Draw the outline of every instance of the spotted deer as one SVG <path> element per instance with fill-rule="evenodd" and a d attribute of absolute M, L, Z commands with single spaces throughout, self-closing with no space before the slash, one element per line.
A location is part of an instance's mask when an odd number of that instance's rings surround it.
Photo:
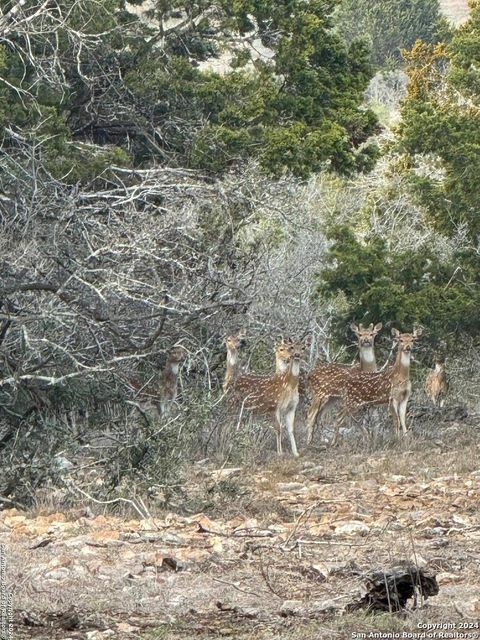
<path fill-rule="evenodd" d="M 434 406 L 438 406 L 443 409 L 445 401 L 445 397 L 448 391 L 449 386 L 445 368 L 445 357 L 438 354 L 435 355 L 435 367 L 427 375 L 425 382 L 425 392 L 432 402 Z"/>
<path fill-rule="evenodd" d="M 281 337 L 279 342 L 275 346 L 275 371 L 278 375 L 284 373 L 288 367 L 288 358 L 284 356 L 288 353 L 289 346 L 293 344 L 293 340 L 288 337 Z M 296 418 L 302 420 L 306 417 L 306 410 L 308 403 L 308 384 L 307 373 L 304 371 L 300 371 L 298 388 L 299 400 L 296 411 Z M 310 339 L 308 336 L 304 342 L 305 347 L 310 346 Z"/>
<path fill-rule="evenodd" d="M 239 363 L 238 350 L 245 345 L 245 337 L 246 333 L 244 328 L 238 332 L 240 333 L 230 335 L 226 337 L 225 341 L 227 353 L 226 371 L 223 384 L 223 391 L 226 392 L 231 386 L 240 372 L 240 367 Z"/>
<path fill-rule="evenodd" d="M 185 349 L 181 346 L 174 346 L 168 354 L 166 363 L 161 375 L 160 392 L 160 401 L 158 406 L 160 415 L 165 416 L 170 413 L 171 409 L 177 398 L 178 382 L 178 377 L 180 366 L 186 355 Z"/>
<path fill-rule="evenodd" d="M 358 338 L 360 366 L 352 367 L 348 365 L 333 363 L 320 363 L 309 373 L 307 382 L 309 394 L 312 399 L 309 407 L 307 419 L 307 445 L 312 442 L 316 425 L 324 411 L 336 400 L 342 397 L 344 375 L 351 370 L 367 372 L 375 372 L 377 368 L 374 346 L 375 338 L 383 326 L 381 322 L 374 326 L 372 322 L 367 328 L 353 323 L 349 326 Z"/>
<path fill-rule="evenodd" d="M 232 404 L 258 415 L 270 415 L 273 419 L 273 427 L 276 433 L 277 447 L 277 453 L 282 455 L 282 428 L 286 429 L 293 455 L 298 456 L 294 433 L 294 425 L 295 413 L 299 400 L 298 386 L 300 371 L 300 363 L 303 356 L 304 346 L 303 342 L 284 342 L 276 354 L 283 372 L 268 376 L 250 373 L 240 373 L 238 367 L 238 355 L 234 340 L 230 340 L 231 336 L 226 340 L 227 352 L 227 370 L 224 383 L 224 388 Z"/>
<path fill-rule="evenodd" d="M 347 417 L 355 415 L 361 409 L 369 406 L 388 405 L 396 428 L 397 435 L 407 433 L 406 416 L 408 401 L 411 394 L 410 367 L 411 354 L 414 343 L 422 334 L 422 329 L 418 328 L 411 333 L 401 333 L 396 329 L 392 329 L 392 334 L 397 347 L 397 356 L 394 364 L 382 371 L 371 373 L 352 369 L 344 374 L 342 385 L 342 393 L 341 397 L 342 407 L 335 426 L 335 432 L 332 444 L 336 444 L 340 428 L 344 423 Z"/>

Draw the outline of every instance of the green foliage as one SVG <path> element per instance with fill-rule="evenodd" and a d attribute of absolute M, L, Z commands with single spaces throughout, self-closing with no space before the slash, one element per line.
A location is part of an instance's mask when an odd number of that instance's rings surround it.
<path fill-rule="evenodd" d="M 401 329 L 410 329 L 415 322 L 423 324 L 432 341 L 440 339 L 450 340 L 464 334 L 478 336 L 480 325 L 478 310 L 480 303 L 480 256 L 478 250 L 480 234 L 480 211 L 478 201 L 480 186 L 480 46 L 480 3 L 475 3 L 470 20 L 458 30 L 448 46 L 417 43 L 406 56 L 409 76 L 408 95 L 403 105 L 396 146 L 390 168 L 421 208 L 426 236 L 443 237 L 450 248 L 446 253 L 438 250 L 433 241 L 414 242 L 415 249 L 398 250 L 373 233 L 360 240 L 350 228 L 331 228 L 330 265 L 322 272 L 318 290 L 320 294 L 330 298 L 343 294 L 348 308 L 339 314 L 339 324 L 342 328 L 352 318 L 391 323 Z M 399 195 L 384 189 L 384 196 L 393 203 Z M 365 213 L 369 215 L 376 206 L 373 201 L 368 203 Z M 417 233 L 413 227 L 404 230 L 402 234 Z M 384 206 L 383 216 L 389 208 Z"/>
<path fill-rule="evenodd" d="M 349 42 L 359 38 L 365 39 L 370 46 L 372 63 L 378 68 L 397 66 L 401 63 L 401 49 L 410 48 L 418 38 L 429 43 L 439 42 L 449 38 L 451 31 L 445 18 L 441 17 L 439 0 L 382 0 L 382 2 L 373 2 L 369 0 L 343 0 L 339 7 L 337 15 L 337 22 L 339 30 Z"/>
<path fill-rule="evenodd" d="M 137 61 L 127 78 L 130 88 L 132 78 L 138 93 L 165 105 L 165 113 L 151 113 L 156 128 L 166 119 L 184 120 L 185 125 L 176 128 L 173 140 L 168 133 L 161 145 L 177 152 L 177 162 L 216 173 L 249 157 L 257 157 L 268 172 L 278 175 L 287 170 L 303 177 L 329 164 L 342 174 L 370 168 L 375 155 L 373 146 L 358 149 L 375 129 L 374 113 L 358 110 L 370 75 L 366 50 L 356 46 L 349 50 L 333 31 L 330 17 L 332 2 L 308 2 L 247 2 L 221 3 L 224 14 L 223 26 L 242 36 L 257 26 L 258 35 L 274 56 L 268 61 L 257 61 L 250 65 L 251 51 L 242 48 L 234 58 L 234 69 L 220 74 L 192 67 L 190 57 L 173 45 L 172 54 L 165 60 L 164 52 L 149 51 L 148 56 Z M 207 16 L 197 38 L 214 39 L 220 46 L 222 28 Z M 235 44 L 227 38 L 224 46 L 235 55 Z"/>
<path fill-rule="evenodd" d="M 41 74 L 42 64 L 27 63 L 19 52 L 24 44 L 19 34 L 20 48 L 6 47 L 0 51 L 0 66 L 5 82 L 0 87 L 0 128 L 20 127 L 39 142 L 54 176 L 69 176 L 69 181 L 91 181 L 93 171 L 104 172 L 110 151 L 103 155 L 91 145 L 121 148 L 126 152 L 116 160 L 137 166 L 155 163 L 194 168 L 217 174 L 254 156 L 267 172 L 277 176 L 287 171 L 303 177 L 327 167 L 344 174 L 371 169 L 376 157 L 376 146 L 367 142 L 377 125 L 373 112 L 362 109 L 363 93 L 371 76 L 367 50 L 357 42 L 348 47 L 332 27 L 333 0 L 219 1 L 214 5 L 200 1 L 157 3 L 148 16 L 155 21 L 148 24 L 129 14 L 113 0 L 75 4 L 68 0 L 62 6 L 66 16 L 65 26 L 46 36 L 49 51 L 56 50 L 55 67 L 49 61 L 51 73 Z M 252 61 L 251 30 L 270 51 L 266 57 Z M 234 61 L 220 73 L 211 71 L 210 63 L 223 52 Z M 46 50 L 43 41 L 38 41 L 38 56 Z M 90 143 L 91 158 L 86 145 L 79 149 L 78 142 Z M 48 136 L 53 127 L 57 128 L 53 138 Z M 88 172 L 81 169 L 90 163 Z"/>
<path fill-rule="evenodd" d="M 408 72 L 412 80 L 402 113 L 399 147 L 406 155 L 412 168 L 411 175 L 412 184 L 419 200 L 426 209 L 433 225 L 446 235 L 453 235 L 463 226 L 473 244 L 478 242 L 480 231 L 480 210 L 478 202 L 478 193 L 480 185 L 480 82 L 479 78 L 480 58 L 480 4 L 472 9 L 471 19 L 458 31 L 448 49 L 418 44 L 408 56 L 409 65 Z M 433 176 L 417 170 L 418 158 L 433 158 L 440 168 Z M 448 73 L 444 71 L 449 62 Z"/>
<path fill-rule="evenodd" d="M 373 234 L 362 241 L 358 240 L 350 229 L 342 226 L 333 228 L 330 233 L 331 246 L 329 253 L 331 264 L 323 270 L 317 293 L 330 299 L 342 293 L 348 301 L 348 309 L 337 318 L 339 335 L 344 335 L 347 326 L 351 321 L 376 322 L 380 319 L 385 323 L 403 330 L 411 330 L 413 324 L 420 324 L 427 328 L 427 338 L 434 342 L 443 339 L 451 340 L 463 333 L 478 334 L 480 327 L 478 312 L 480 301 L 480 289 L 473 284 L 480 282 L 480 265 L 473 252 L 466 251 L 458 254 L 449 262 L 442 261 L 435 252 L 435 248 L 426 246 L 418 250 L 392 252 L 383 238 Z M 463 266 L 462 270 L 457 267 L 461 259 Z"/>
<path fill-rule="evenodd" d="M 87 62 L 93 68 L 95 64 L 95 46 L 85 47 L 85 42 L 97 42 L 97 35 L 117 28 L 117 0 L 86 1 L 81 3 L 75 3 L 68 0 L 59 4 L 54 13 L 49 13 L 45 5 L 37 16 L 42 25 L 37 38 L 29 34 L 28 45 L 21 33 L 15 34 L 10 45 L 0 47 L 0 132 L 15 131 L 16 138 L 32 148 L 32 156 L 41 167 L 57 179 L 62 179 L 67 183 L 88 182 L 100 175 L 113 163 L 129 166 L 129 155 L 111 144 L 103 149 L 90 144 L 77 144 L 70 120 L 70 114 L 66 107 L 81 102 L 85 97 L 74 83 L 68 87 L 62 85 L 62 78 L 71 80 L 72 69 L 87 65 L 86 57 L 91 53 L 92 59 Z M 63 25 L 59 26 L 57 10 L 65 15 Z M 27 56 L 22 53 L 22 47 L 28 49 L 31 55 Z M 77 37 L 79 41 L 72 45 L 72 39 Z M 49 72 L 43 73 L 43 64 Z M 84 56 L 82 47 L 88 50 Z M 38 57 L 38 67 L 34 60 Z"/>

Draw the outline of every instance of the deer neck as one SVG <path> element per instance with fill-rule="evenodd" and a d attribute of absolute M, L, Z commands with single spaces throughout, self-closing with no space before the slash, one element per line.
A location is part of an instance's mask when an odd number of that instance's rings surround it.
<path fill-rule="evenodd" d="M 435 372 L 440 373 L 444 372 L 443 371 L 443 365 L 440 363 L 436 363 L 435 366 Z"/>
<path fill-rule="evenodd" d="M 276 373 L 281 375 L 287 372 L 289 367 L 289 364 L 287 363 L 281 358 L 277 356 L 276 359 Z"/>
<path fill-rule="evenodd" d="M 235 378 L 237 374 L 238 370 L 238 354 L 236 350 L 227 349 L 227 356 L 226 371 L 223 386 L 224 390 L 226 390 Z"/>
<path fill-rule="evenodd" d="M 367 372 L 375 372 L 377 369 L 375 354 L 373 346 L 369 346 L 367 347 L 360 347 L 360 364 L 362 371 Z"/>
<path fill-rule="evenodd" d="M 167 365 L 167 371 L 172 377 L 176 377 L 178 376 L 179 368 L 179 363 L 177 362 L 169 362 Z"/>
<path fill-rule="evenodd" d="M 178 377 L 179 369 L 179 363 L 177 362 L 167 361 L 164 373 L 164 378 L 166 382 L 172 383 L 176 383 Z"/>
<path fill-rule="evenodd" d="M 164 397 L 173 397 L 176 395 L 178 374 L 179 370 L 179 363 L 177 362 L 167 361 L 163 374 L 163 393 Z"/>
<path fill-rule="evenodd" d="M 299 377 L 300 373 L 300 361 L 297 359 L 292 359 L 285 374 L 284 375 L 286 380 L 287 386 L 294 387 L 298 386 Z"/>
<path fill-rule="evenodd" d="M 395 364 L 394 369 L 395 373 L 403 379 L 409 379 L 410 369 L 411 353 L 399 348 L 397 355 Z"/>

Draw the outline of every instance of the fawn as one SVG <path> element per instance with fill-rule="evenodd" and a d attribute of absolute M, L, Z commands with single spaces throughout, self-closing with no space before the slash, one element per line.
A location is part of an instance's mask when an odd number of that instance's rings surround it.
<path fill-rule="evenodd" d="M 168 355 L 165 367 L 162 372 L 160 390 L 159 414 L 166 417 L 170 411 L 177 398 L 178 380 L 179 369 L 181 364 L 185 358 L 186 352 L 184 348 L 180 346 L 176 346 L 171 349 Z"/>
<path fill-rule="evenodd" d="M 238 349 L 245 345 L 245 337 L 246 333 L 244 328 L 237 334 L 233 334 L 226 337 L 225 341 L 227 352 L 226 372 L 224 377 L 223 390 L 225 393 L 229 389 L 240 372 L 238 356 Z"/>
<path fill-rule="evenodd" d="M 445 401 L 445 397 L 448 391 L 449 385 L 445 369 L 445 364 L 446 358 L 437 354 L 435 356 L 435 368 L 428 373 L 425 382 L 425 391 L 427 395 L 431 400 L 434 406 L 438 406 L 443 409 Z"/>

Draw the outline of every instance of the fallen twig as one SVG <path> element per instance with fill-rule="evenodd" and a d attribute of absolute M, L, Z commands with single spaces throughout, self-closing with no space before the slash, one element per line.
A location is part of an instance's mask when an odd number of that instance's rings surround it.
<path fill-rule="evenodd" d="M 367 544 L 366 542 L 362 543 L 354 543 L 326 540 L 327 541 L 309 540 L 298 539 L 295 544 L 291 549 L 295 548 L 295 546 L 300 544 L 307 545 L 340 545 L 351 547 L 357 547 L 366 546 Z"/>
<path fill-rule="evenodd" d="M 303 517 L 306 515 L 305 519 L 303 524 L 305 524 L 310 516 L 312 511 L 317 505 L 319 503 L 315 503 L 303 511 L 302 511 L 297 520 L 292 530 L 285 541 L 282 546 L 285 548 L 291 539 L 297 531 L 299 527 Z"/>
<path fill-rule="evenodd" d="M 243 589 L 239 587 L 233 583 L 225 580 L 219 579 L 221 578 L 212 577 L 213 580 L 232 587 L 236 590 L 240 592 L 258 597 L 260 597 L 259 593 Z"/>
<path fill-rule="evenodd" d="M 203 533 L 211 535 L 216 535 L 222 537 L 235 538 L 243 538 L 250 537 L 254 538 L 258 537 L 263 538 L 269 537 L 273 537 L 273 532 L 266 530 L 260 531 L 256 533 L 248 533 L 249 529 L 238 529 L 231 533 L 227 533 L 216 531 L 211 530 L 206 528 L 200 522 L 196 521 L 194 522 L 199 526 L 198 533 Z M 237 535 L 237 534 L 241 532 L 241 535 Z"/>
<path fill-rule="evenodd" d="M 76 486 L 70 478 L 63 478 L 63 481 L 67 488 L 72 491 L 76 491 L 90 500 L 94 503 L 103 505 L 114 504 L 121 502 L 126 503 L 131 505 L 140 516 L 142 519 L 151 517 L 150 513 L 147 511 L 144 513 L 135 501 L 121 497 L 109 500 L 99 500 L 95 498 L 87 493 L 82 489 Z"/>

